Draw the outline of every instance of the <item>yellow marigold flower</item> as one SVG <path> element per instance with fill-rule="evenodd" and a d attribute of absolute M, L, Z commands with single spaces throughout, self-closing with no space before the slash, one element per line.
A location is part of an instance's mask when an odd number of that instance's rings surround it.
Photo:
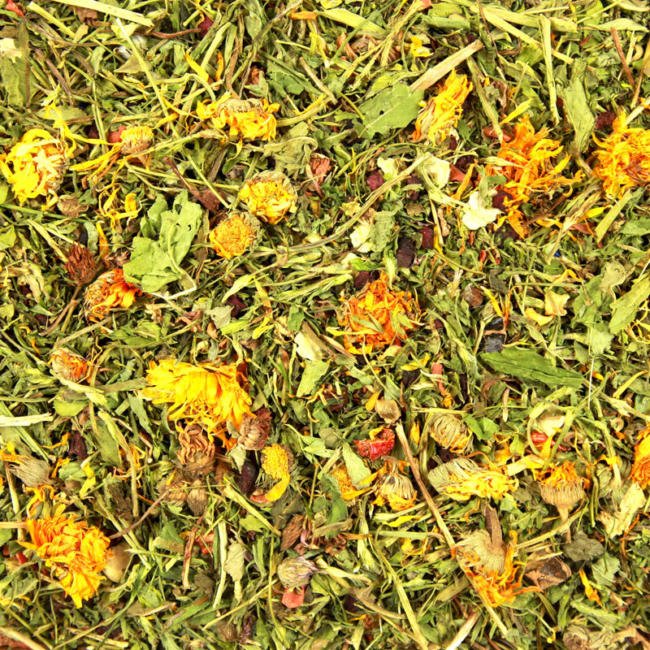
<path fill-rule="evenodd" d="M 529 203 L 538 197 L 546 198 L 559 188 L 569 186 L 576 180 L 564 177 L 562 173 L 569 161 L 568 155 L 556 161 L 564 149 L 559 142 L 546 137 L 549 132 L 545 128 L 536 133 L 528 116 L 524 115 L 515 127 L 514 136 L 507 142 L 503 142 L 497 156 L 503 162 L 486 166 L 486 174 L 490 176 L 501 175 L 506 177 L 506 183 L 499 188 L 507 194 L 504 203 L 507 221 L 520 237 L 525 237 L 528 233 L 528 227 L 523 220 L 523 215 L 520 209 L 523 204 Z"/>
<path fill-rule="evenodd" d="M 143 396 L 158 405 L 170 404 L 168 416 L 172 421 L 184 420 L 189 424 L 197 424 L 209 433 L 218 436 L 229 448 L 235 443 L 226 438 L 226 425 L 230 422 L 235 428 L 239 427 L 244 417 L 251 413 L 250 406 L 252 400 L 241 385 L 241 377 L 236 364 L 220 365 L 208 362 L 196 365 L 179 361 L 173 358 L 151 363 L 146 379 L 148 385 L 143 391 Z"/>
<path fill-rule="evenodd" d="M 232 214 L 223 220 L 210 232 L 209 236 L 210 244 L 219 256 L 228 259 L 241 255 L 245 252 L 252 246 L 256 239 L 258 234 L 258 222 L 248 215 L 242 214 Z"/>
<path fill-rule="evenodd" d="M 398 512 L 412 507 L 417 502 L 417 493 L 409 477 L 398 472 L 396 468 L 392 467 L 382 479 L 377 489 L 375 503 L 378 505 L 388 504 L 392 510 Z"/>
<path fill-rule="evenodd" d="M 204 121 L 209 121 L 212 127 L 220 130 L 228 127 L 229 138 L 243 140 L 270 140 L 275 138 L 277 122 L 273 114 L 279 110 L 279 104 L 275 103 L 270 104 L 266 99 L 261 100 L 255 99 L 242 100 L 226 94 L 216 102 L 200 102 L 197 107 L 197 116 Z"/>
<path fill-rule="evenodd" d="M 121 154 L 126 155 L 134 155 L 142 152 L 151 147 L 154 139 L 154 134 L 152 129 L 147 126 L 131 126 L 124 129 L 121 133 L 119 148 Z"/>
<path fill-rule="evenodd" d="M 84 309 L 86 317 L 89 321 L 99 321 L 106 317 L 112 309 L 121 308 L 128 309 L 135 301 L 136 297 L 142 294 L 141 289 L 125 281 L 123 269 L 112 269 L 102 274 L 91 284 L 87 288 L 84 295 Z"/>
<path fill-rule="evenodd" d="M 276 481 L 275 485 L 264 494 L 264 501 L 268 503 L 275 502 L 283 496 L 290 483 L 290 469 L 293 459 L 292 455 L 288 449 L 282 445 L 278 444 L 274 444 L 262 450 L 262 469 L 270 478 Z"/>
<path fill-rule="evenodd" d="M 447 449 L 455 454 L 463 454 L 471 448 L 473 436 L 470 430 L 460 418 L 453 414 L 444 412 L 433 414 L 425 423 L 425 428 L 436 443 Z"/>
<path fill-rule="evenodd" d="M 57 347 L 51 352 L 49 361 L 53 374 L 68 381 L 77 382 L 83 381 L 88 375 L 90 369 L 87 361 L 81 356 L 63 347 Z"/>
<path fill-rule="evenodd" d="M 81 607 L 84 600 L 88 600 L 94 596 L 102 579 L 101 572 L 105 567 L 108 556 L 109 539 L 98 528 L 64 514 L 59 509 L 53 516 L 26 521 L 26 527 L 32 542 L 21 542 L 24 547 L 33 551 L 43 560 L 67 595 L 71 597 L 76 607 Z"/>
<path fill-rule="evenodd" d="M 378 349 L 406 340 L 409 331 L 415 328 L 416 324 L 413 320 L 419 312 L 417 305 L 413 300 L 409 292 L 394 292 L 389 289 L 387 275 L 382 273 L 379 279 L 366 285 L 359 295 L 346 300 L 338 317 L 339 324 L 346 329 L 344 333 L 344 347 L 353 354 L 366 354 Z"/>
<path fill-rule="evenodd" d="M 59 139 L 42 129 L 30 129 L 23 136 L 11 149 L 8 153 L 0 155 L 0 170 L 12 186 L 14 194 L 21 205 L 27 200 L 43 195 L 48 195 L 56 201 L 56 191 L 62 182 L 67 163 L 67 159 L 64 146 Z"/>
<path fill-rule="evenodd" d="M 438 94 L 425 104 L 417 117 L 415 124 L 415 130 L 412 137 L 413 141 L 419 142 L 425 139 L 435 145 L 439 145 L 449 137 L 451 130 L 457 126 L 462 114 L 462 106 L 472 89 L 472 84 L 465 75 L 459 75 L 453 70 L 440 88 Z"/>
<path fill-rule="evenodd" d="M 482 468 L 469 458 L 461 457 L 440 465 L 430 471 L 428 477 L 431 484 L 438 492 L 458 501 L 467 501 L 473 496 L 484 498 L 502 499 L 507 493 L 517 488 L 517 481 L 507 476 L 504 472 L 497 469 L 490 469 Z"/>
<path fill-rule="evenodd" d="M 496 607 L 512 603 L 519 594 L 538 589 L 534 587 L 521 587 L 523 570 L 515 566 L 514 557 L 516 546 L 516 535 L 511 532 L 512 540 L 507 546 L 494 544 L 486 531 L 478 531 L 455 547 L 454 551 L 461 567 L 485 602 L 491 606 Z"/>
<path fill-rule="evenodd" d="M 614 120 L 612 133 L 603 141 L 595 140 L 599 148 L 596 152 L 597 162 L 593 170 L 595 176 L 603 182 L 603 187 L 607 193 L 620 198 L 628 189 L 638 186 L 647 186 L 650 182 L 650 130 L 641 128 L 631 128 L 626 126 L 625 115 L 621 115 Z"/>
<path fill-rule="evenodd" d="M 640 431 L 637 444 L 635 448 L 635 456 L 630 476 L 631 480 L 636 482 L 640 487 L 644 489 L 650 485 L 650 427 L 647 427 Z"/>
<path fill-rule="evenodd" d="M 537 478 L 540 488 L 541 495 L 544 501 L 556 507 L 563 521 L 567 519 L 570 511 L 585 495 L 583 480 L 576 472 L 574 463 L 567 461 L 560 465 L 543 471 Z"/>
<path fill-rule="evenodd" d="M 239 199 L 245 203 L 252 214 L 271 224 L 277 224 L 289 213 L 296 209 L 297 194 L 293 188 L 290 181 L 283 173 L 270 171 L 258 174 L 244 183 L 239 193 Z"/>

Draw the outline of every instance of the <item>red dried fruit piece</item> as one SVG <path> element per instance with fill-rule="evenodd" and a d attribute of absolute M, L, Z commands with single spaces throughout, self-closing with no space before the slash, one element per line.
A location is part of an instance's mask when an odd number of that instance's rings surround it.
<path fill-rule="evenodd" d="M 373 439 L 355 441 L 357 453 L 362 457 L 374 460 L 390 454 L 394 447 L 395 443 L 395 434 L 390 428 L 385 428 Z"/>

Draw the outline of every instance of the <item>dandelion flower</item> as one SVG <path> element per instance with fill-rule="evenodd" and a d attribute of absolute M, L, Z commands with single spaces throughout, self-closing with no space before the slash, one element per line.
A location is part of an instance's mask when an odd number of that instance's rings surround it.
<path fill-rule="evenodd" d="M 425 424 L 426 430 L 436 443 L 453 453 L 457 454 L 461 454 L 467 451 L 471 447 L 472 441 L 472 435 L 468 428 L 463 421 L 452 413 L 437 413 L 427 420 Z"/>
<path fill-rule="evenodd" d="M 594 175 L 602 181 L 604 190 L 609 194 L 619 198 L 629 189 L 639 186 L 647 186 L 650 182 L 650 129 L 632 128 L 626 126 L 625 115 L 621 115 L 614 120 L 612 133 L 603 141 L 595 140 L 599 148 L 596 152 L 597 162 L 593 169 Z"/>
<path fill-rule="evenodd" d="M 257 222 L 252 218 L 243 214 L 233 214 L 223 220 L 211 231 L 209 236 L 210 244 L 218 255 L 226 259 L 230 259 L 240 255 L 247 251 L 256 240 L 258 232 Z"/>
<path fill-rule="evenodd" d="M 281 172 L 263 172 L 246 181 L 239 192 L 239 199 L 244 202 L 251 213 L 266 222 L 272 224 L 278 224 L 288 213 L 293 212 L 296 208 L 297 195 L 291 184 L 290 180 Z"/>
<path fill-rule="evenodd" d="M 84 380 L 88 376 L 89 370 L 89 364 L 83 357 L 63 347 L 57 347 L 51 352 L 49 362 L 54 375 L 63 379 L 77 383 Z"/>
<path fill-rule="evenodd" d="M 636 482 L 640 487 L 644 489 L 650 485 L 650 427 L 647 427 L 639 432 L 639 436 L 635 451 L 634 461 L 630 476 L 631 480 Z"/>
<path fill-rule="evenodd" d="M 44 195 L 56 199 L 56 191 L 62 182 L 67 163 L 67 158 L 62 142 L 43 129 L 30 129 L 23 136 L 11 149 L 8 153 L 0 155 L 0 170 L 12 186 L 14 194 L 21 205 L 29 199 Z"/>
<path fill-rule="evenodd" d="M 283 496 L 290 483 L 290 469 L 293 459 L 292 455 L 287 448 L 279 444 L 273 444 L 262 450 L 262 469 L 270 478 L 276 481 L 275 485 L 264 495 L 264 501 L 270 503 L 278 500 Z"/>
<path fill-rule="evenodd" d="M 94 322 L 103 320 L 111 310 L 118 308 L 128 309 L 134 303 L 137 296 L 141 295 L 141 289 L 125 281 L 123 269 L 112 269 L 102 274 L 91 284 L 87 287 L 84 297 L 84 310 L 87 320 Z"/>
<path fill-rule="evenodd" d="M 92 598 L 96 593 L 102 577 L 100 573 L 107 564 L 109 540 L 98 528 L 57 511 L 54 516 L 26 521 L 26 527 L 32 542 L 22 542 L 24 547 L 33 551 L 43 560 L 67 595 L 71 597 L 76 607 L 81 607 L 84 600 Z"/>
<path fill-rule="evenodd" d="M 383 505 L 387 503 L 393 511 L 397 512 L 405 510 L 415 505 L 417 498 L 417 493 L 409 477 L 399 472 L 394 464 L 391 464 L 386 471 L 377 488 L 375 503 L 378 505 Z"/>
<path fill-rule="evenodd" d="M 184 420 L 186 423 L 199 425 L 210 434 L 217 435 L 229 448 L 235 443 L 225 437 L 226 424 L 239 427 L 245 415 L 251 414 L 250 405 L 252 400 L 241 385 L 241 377 L 235 364 L 225 365 L 206 363 L 196 365 L 171 359 L 164 359 L 157 363 L 152 362 L 146 377 L 148 386 L 143 390 L 143 396 L 157 405 L 170 404 L 168 416 L 172 421 Z"/>
<path fill-rule="evenodd" d="M 431 484 L 438 492 L 458 501 L 467 501 L 473 496 L 484 498 L 491 498 L 499 500 L 517 487 L 517 482 L 498 469 L 489 469 L 483 468 L 468 458 L 461 457 L 440 465 L 430 471 L 428 477 Z"/>
<path fill-rule="evenodd" d="M 570 510 L 586 495 L 583 486 L 583 480 L 576 472 L 574 463 L 567 461 L 560 465 L 544 471 L 538 478 L 542 500 L 556 507 L 562 520 L 566 522 Z"/>
<path fill-rule="evenodd" d="M 276 103 L 271 104 L 265 99 L 261 100 L 255 99 L 242 100 L 226 94 L 216 102 L 200 102 L 197 107 L 197 116 L 204 121 L 209 121 L 212 127 L 220 130 L 227 127 L 230 139 L 249 140 L 271 140 L 275 138 L 277 125 L 274 113 L 278 111 L 280 105 Z"/>
<path fill-rule="evenodd" d="M 359 295 L 346 300 L 338 317 L 339 324 L 346 328 L 344 334 L 344 347 L 353 354 L 366 354 L 393 344 L 398 344 L 406 339 L 409 331 L 416 327 L 414 319 L 419 311 L 409 292 L 394 292 L 389 289 L 387 277 L 383 272 L 379 279 L 366 285 Z"/>
<path fill-rule="evenodd" d="M 547 197 L 560 188 L 570 186 L 575 180 L 563 176 L 562 172 L 569 163 L 569 155 L 564 156 L 560 159 L 563 149 L 559 142 L 546 137 L 548 132 L 545 128 L 536 133 L 528 116 L 524 115 L 515 127 L 514 136 L 509 142 L 503 142 L 497 156 L 501 162 L 486 166 L 487 176 L 501 175 L 506 177 L 506 182 L 499 188 L 507 194 L 504 203 L 507 221 L 520 237 L 525 237 L 528 233 L 528 227 L 523 221 L 522 205 L 530 203 L 539 197 Z"/>
<path fill-rule="evenodd" d="M 416 143 L 426 139 L 434 145 L 439 145 L 449 137 L 451 130 L 457 126 L 462 115 L 462 106 L 472 89 L 472 84 L 465 75 L 457 74 L 454 69 L 447 78 L 436 96 L 430 99 L 422 109 L 416 119 L 415 128 L 412 138 Z"/>
<path fill-rule="evenodd" d="M 124 129 L 121 133 L 119 145 L 119 150 L 122 155 L 137 155 L 151 147 L 154 139 L 154 135 L 152 129 L 147 126 L 131 126 Z"/>

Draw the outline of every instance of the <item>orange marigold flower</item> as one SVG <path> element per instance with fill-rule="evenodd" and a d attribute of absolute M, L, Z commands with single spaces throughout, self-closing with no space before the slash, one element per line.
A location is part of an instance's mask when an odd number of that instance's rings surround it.
<path fill-rule="evenodd" d="M 522 587 L 522 580 L 523 568 L 515 566 L 514 559 L 516 544 L 516 533 L 511 533 L 511 542 L 506 545 L 494 543 L 487 532 L 483 530 L 475 533 L 455 547 L 454 551 L 461 567 L 485 602 L 491 606 L 496 607 L 512 603 L 519 594 L 538 589 L 534 587 Z"/>
<path fill-rule="evenodd" d="M 650 427 L 647 427 L 640 431 L 637 444 L 635 450 L 634 462 L 632 467 L 630 476 L 631 480 L 636 482 L 640 487 L 644 489 L 650 485 Z"/>
<path fill-rule="evenodd" d="M 232 97 L 228 93 L 215 102 L 200 102 L 197 107 L 197 116 L 204 121 L 209 121 L 212 127 L 220 130 L 228 127 L 229 138 L 243 140 L 270 140 L 275 138 L 277 123 L 273 113 L 277 112 L 280 104 L 274 103 L 270 104 L 267 100 L 252 99 L 244 100 Z"/>
<path fill-rule="evenodd" d="M 258 222 L 248 215 L 242 214 L 234 214 L 227 217 L 218 224 L 210 233 L 209 237 L 210 243 L 217 254 L 225 259 L 229 259 L 242 254 L 248 250 L 255 241 L 258 234 Z"/>
<path fill-rule="evenodd" d="M 507 194 L 504 202 L 507 221 L 521 238 L 528 235 L 528 226 L 524 222 L 520 206 L 532 202 L 538 197 L 546 198 L 559 188 L 569 186 L 577 179 L 564 177 L 562 173 L 569 161 L 568 155 L 557 161 L 563 149 L 559 142 L 546 137 L 549 132 L 545 128 L 536 133 L 528 116 L 524 115 L 515 127 L 514 135 L 510 141 L 503 142 L 497 156 L 501 162 L 486 166 L 486 174 L 490 176 L 500 175 L 505 176 L 506 182 L 499 188 Z"/>
<path fill-rule="evenodd" d="M 614 120 L 612 133 L 603 141 L 595 140 L 599 148 L 596 152 L 597 162 L 593 169 L 594 175 L 603 182 L 603 187 L 608 194 L 618 197 L 622 196 L 628 189 L 639 186 L 647 186 L 650 182 L 650 130 L 641 128 L 627 128 L 625 115 L 621 115 Z"/>
<path fill-rule="evenodd" d="M 438 94 L 427 102 L 418 115 L 415 124 L 415 130 L 412 137 L 413 141 L 418 142 L 426 139 L 434 145 L 440 144 L 449 137 L 451 130 L 457 126 L 462 114 L 462 106 L 472 89 L 472 84 L 465 75 L 459 75 L 453 70 L 440 88 Z"/>
<path fill-rule="evenodd" d="M 353 354 L 366 354 L 378 349 L 406 340 L 409 331 L 416 327 L 415 319 L 420 311 L 409 292 L 394 292 L 389 289 L 387 275 L 382 273 L 379 279 L 366 285 L 359 295 L 345 301 L 342 312 L 338 317 L 339 324 L 346 328 L 344 335 L 344 344 L 346 349 Z"/>
<path fill-rule="evenodd" d="M 91 284 L 87 288 L 84 295 L 84 310 L 87 320 L 95 322 L 104 319 L 112 309 L 121 308 L 128 309 L 135 301 L 136 297 L 142 294 L 141 289 L 125 281 L 123 269 L 112 269 L 102 274 Z"/>
<path fill-rule="evenodd" d="M 97 528 L 75 518 L 63 514 L 62 510 L 58 510 L 53 516 L 37 519 L 27 520 L 26 527 L 32 542 L 21 542 L 24 547 L 33 551 L 43 560 L 67 595 L 71 597 L 76 607 L 81 607 L 84 600 L 88 600 L 94 596 L 102 579 L 101 572 L 105 567 L 108 556 L 109 539 Z"/>
<path fill-rule="evenodd" d="M 400 473 L 396 464 L 391 463 L 387 463 L 378 474 L 384 474 L 380 481 L 376 493 L 375 503 L 378 505 L 383 505 L 387 503 L 393 511 L 397 512 L 405 510 L 415 505 L 417 498 L 417 493 L 409 477 Z"/>
<path fill-rule="evenodd" d="M 560 465 L 543 471 L 537 478 L 540 488 L 540 492 L 544 501 L 556 507 L 563 521 L 567 519 L 570 511 L 585 495 L 582 478 L 576 472 L 574 463 L 567 461 Z"/>
<path fill-rule="evenodd" d="M 293 188 L 290 181 L 283 173 L 270 171 L 258 174 L 244 183 L 239 193 L 239 199 L 244 202 L 251 213 L 266 222 L 272 224 L 277 224 L 289 213 L 296 209 L 297 194 Z"/>
<path fill-rule="evenodd" d="M 83 381 L 88 375 L 90 369 L 87 361 L 81 356 L 63 347 L 57 347 L 51 352 L 49 361 L 53 374 L 68 381 L 77 382 Z"/>
<path fill-rule="evenodd" d="M 43 129 L 29 129 L 8 153 L 0 155 L 0 170 L 12 186 L 14 194 L 21 205 L 27 200 L 43 195 L 50 195 L 53 201 L 56 200 L 56 191 L 62 182 L 67 163 L 66 151 L 60 140 Z"/>
<path fill-rule="evenodd" d="M 179 361 L 173 358 L 151 363 L 146 379 L 148 385 L 143 391 L 144 397 L 152 400 L 154 404 L 170 404 L 168 416 L 172 421 L 185 420 L 189 424 L 197 424 L 210 434 L 217 435 L 227 447 L 232 447 L 234 442 L 226 437 L 226 427 L 228 422 L 236 428 L 240 426 L 244 417 L 251 413 L 250 405 L 253 401 L 241 385 L 241 377 L 236 364 L 220 365 L 208 362 L 196 365 Z"/>

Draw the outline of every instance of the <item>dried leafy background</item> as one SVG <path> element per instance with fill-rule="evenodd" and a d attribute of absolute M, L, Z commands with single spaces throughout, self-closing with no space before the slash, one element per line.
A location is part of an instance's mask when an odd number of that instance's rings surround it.
<path fill-rule="evenodd" d="M 650 95 L 647 3 L 635 0 L 575 2 L 376 2 L 324 0 L 284 3 L 161 0 L 8 2 L 0 9 L 1 145 L 7 151 L 30 127 L 56 131 L 58 118 L 80 137 L 104 139 L 121 126 L 146 125 L 155 133 L 146 164 L 126 161 L 90 183 L 85 172 L 68 170 L 58 196 L 72 197 L 78 212 L 37 201 L 17 204 L 7 183 L 0 183 L 0 438 L 3 448 L 47 462 L 55 489 L 71 511 L 121 543 L 131 561 L 117 582 L 103 581 L 96 597 L 77 609 L 20 544 L 31 493 L 7 460 L 1 477 L 0 645 L 15 648 L 540 648 L 648 648 L 650 532 L 641 502 L 626 521 L 624 497 L 638 433 L 650 420 L 648 277 L 650 212 L 642 186 L 618 201 L 605 195 L 591 173 L 596 138 L 605 138 L 617 111 L 629 113 Z M 290 487 L 280 500 L 266 507 L 248 498 L 255 488 L 266 489 L 259 452 L 221 455 L 217 469 L 201 488 L 207 501 L 201 514 L 165 499 L 161 486 L 174 473 L 178 441 L 163 411 L 140 393 L 150 361 L 171 356 L 190 362 L 245 363 L 254 409 L 270 409 L 273 441 L 293 453 Z M 449 499 L 429 486 L 433 509 L 420 489 L 414 506 L 398 513 L 366 494 L 345 502 L 330 471 L 344 461 L 355 483 L 383 463 L 356 456 L 353 443 L 386 424 L 370 398 L 397 401 L 398 421 L 423 476 L 448 456 L 430 438 L 413 436 L 433 414 L 456 413 L 474 433 L 474 460 L 514 466 L 519 487 L 499 501 Z M 468 232 L 446 200 L 472 163 L 476 182 L 515 120 L 513 112 L 526 112 L 565 146 L 577 185 L 526 213 L 531 233 L 522 240 L 505 225 Z M 336 316 L 341 304 L 378 271 L 386 271 L 394 287 L 416 295 L 422 315 L 404 345 L 355 357 L 343 349 Z M 209 229 L 231 208 L 244 179 L 269 168 L 285 172 L 299 193 L 298 211 L 276 226 L 265 224 L 253 251 L 225 261 L 208 246 Z M 511 604 L 488 611 L 451 552 L 435 511 L 456 543 L 496 518 L 506 541 L 515 533 L 524 587 L 546 579 L 543 589 L 523 592 Z M 101 254 L 103 232 L 111 259 L 126 262 L 147 292 L 132 309 L 113 312 L 101 323 L 86 323 L 65 266 L 71 243 L 83 241 L 97 257 Z M 196 102 L 218 98 L 226 91 L 279 103 L 277 139 L 237 146 L 195 119 Z M 527 459 L 539 453 L 532 436 L 552 415 L 564 418 L 546 465 L 572 460 L 586 479 L 587 496 L 570 516 L 571 543 L 555 509 L 544 502 Z M 452 68 L 469 76 L 474 86 L 453 140 L 436 149 L 410 138 L 420 105 Z M 276 567 L 299 553 L 316 564 L 301 607 L 285 607 Z M 51 373 L 47 360 L 55 344 L 68 346 L 92 361 L 96 370 L 88 384 L 63 383 Z M 432 153 L 461 173 L 442 189 L 422 165 Z M 109 149 L 87 142 L 76 150 L 72 164 L 95 158 Z M 314 180 L 315 155 L 332 163 L 326 177 Z M 127 194 L 134 193 L 138 214 L 124 214 Z M 648 114 L 639 109 L 633 125 L 649 127 Z M 158 224 L 146 222 L 155 203 Z M 418 57 L 416 38 L 429 51 Z M 393 457 L 407 458 L 399 443 Z M 402 471 L 414 481 L 413 465 Z"/>

